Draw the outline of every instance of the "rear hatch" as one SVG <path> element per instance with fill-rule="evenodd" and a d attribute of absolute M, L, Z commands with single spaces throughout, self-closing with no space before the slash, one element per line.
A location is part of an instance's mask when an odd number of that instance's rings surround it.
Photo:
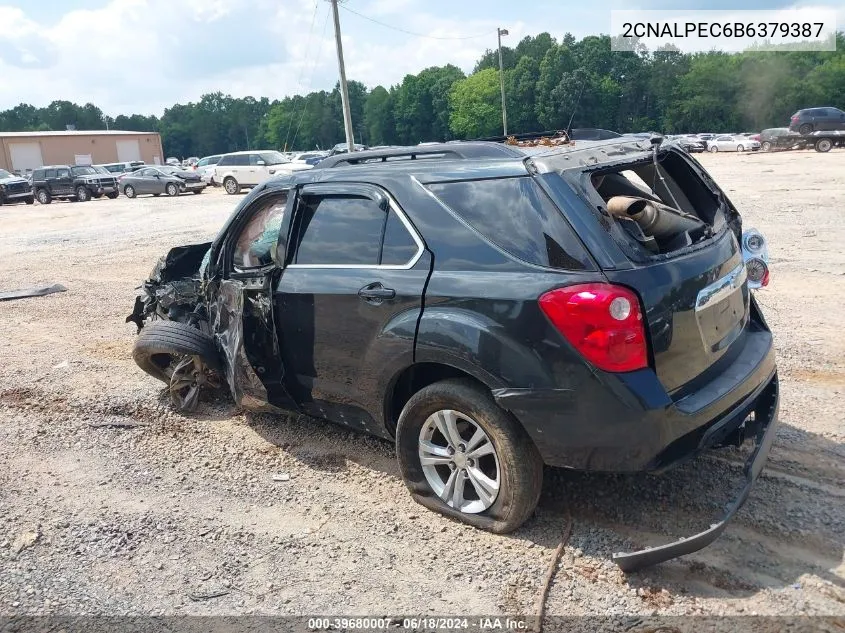
<path fill-rule="evenodd" d="M 581 169 L 561 172 L 588 202 L 602 225 L 602 233 L 608 232 L 623 254 L 618 264 L 602 268 L 608 280 L 634 289 L 642 300 L 654 370 L 668 392 L 678 399 L 715 376 L 738 355 L 743 346 L 750 310 L 746 271 L 738 238 L 741 231 L 741 219 L 724 195 L 697 162 L 682 151 L 671 146 L 657 152 L 641 151 L 602 162 L 583 160 Z"/>

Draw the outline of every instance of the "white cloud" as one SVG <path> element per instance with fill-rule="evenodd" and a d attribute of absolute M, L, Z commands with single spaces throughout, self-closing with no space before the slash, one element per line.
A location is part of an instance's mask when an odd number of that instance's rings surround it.
<path fill-rule="evenodd" d="M 328 2 L 321 0 L 114 0 L 97 9 L 71 9 L 48 24 L 32 17 L 38 12 L 0 5 L 0 110 L 23 102 L 43 106 L 56 99 L 95 103 L 111 115 L 139 113 L 160 115 L 163 109 L 178 102 L 196 101 L 203 93 L 221 91 L 235 96 L 278 97 L 333 87 L 337 80 L 337 64 Z M 419 33 L 445 38 L 487 33 L 483 38 L 443 40 L 415 37 L 381 26 L 341 9 L 347 76 L 371 86 L 398 84 L 405 75 L 430 66 L 452 63 L 469 72 L 485 49 L 496 47 L 496 26 L 507 26 L 511 34 L 506 41 L 513 46 L 525 35 L 549 29 L 549 24 L 589 26 L 578 16 L 579 9 L 562 7 L 557 0 L 544 6 L 530 5 L 531 16 L 525 19 L 526 7 L 512 6 L 510 2 L 483 3 L 487 10 L 477 10 L 480 3 L 456 3 L 445 0 L 355 0 L 348 7 L 379 21 Z M 552 33 L 559 38 L 566 29 L 558 28 Z"/>

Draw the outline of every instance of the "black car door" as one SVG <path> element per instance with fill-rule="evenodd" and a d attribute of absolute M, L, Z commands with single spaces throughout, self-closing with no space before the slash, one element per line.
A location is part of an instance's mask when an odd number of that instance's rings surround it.
<path fill-rule="evenodd" d="M 279 235 L 285 235 L 290 228 L 289 195 L 288 189 L 272 189 L 255 198 L 239 215 L 230 229 L 222 248 L 223 276 L 219 281 L 215 299 L 210 307 L 212 329 L 224 357 L 229 385 L 236 401 L 244 407 L 254 410 L 294 410 L 298 407 L 288 394 L 276 331 L 272 289 L 281 269 L 277 262 L 284 262 L 283 245 L 279 256 Z"/>
<path fill-rule="evenodd" d="M 274 292 L 278 332 L 290 392 L 305 412 L 377 434 L 385 433 L 382 417 L 386 385 L 399 369 L 412 364 L 416 326 L 422 311 L 422 298 L 431 267 L 431 257 L 418 234 L 399 207 L 386 191 L 373 185 L 338 183 L 309 184 L 299 190 L 285 268 Z"/>
<path fill-rule="evenodd" d="M 73 192 L 73 183 L 70 170 L 69 168 L 58 168 L 56 171 L 56 178 L 53 185 L 52 195 L 59 196 L 71 195 Z"/>

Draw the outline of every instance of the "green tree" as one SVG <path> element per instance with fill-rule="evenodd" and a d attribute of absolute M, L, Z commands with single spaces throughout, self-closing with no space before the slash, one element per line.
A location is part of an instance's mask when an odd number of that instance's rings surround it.
<path fill-rule="evenodd" d="M 449 102 L 451 110 L 450 126 L 453 133 L 460 138 L 475 138 L 495 135 L 501 133 L 502 118 L 498 72 L 489 67 L 455 83 L 449 95 Z"/>

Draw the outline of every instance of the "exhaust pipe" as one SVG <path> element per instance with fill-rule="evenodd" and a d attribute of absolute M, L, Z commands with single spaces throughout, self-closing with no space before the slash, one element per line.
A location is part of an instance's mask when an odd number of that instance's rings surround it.
<path fill-rule="evenodd" d="M 669 206 L 640 197 L 614 196 L 607 203 L 607 209 L 612 215 L 633 220 L 639 225 L 645 235 L 661 239 L 670 238 L 681 233 L 701 228 L 705 223 L 697 217 L 677 210 Z"/>

